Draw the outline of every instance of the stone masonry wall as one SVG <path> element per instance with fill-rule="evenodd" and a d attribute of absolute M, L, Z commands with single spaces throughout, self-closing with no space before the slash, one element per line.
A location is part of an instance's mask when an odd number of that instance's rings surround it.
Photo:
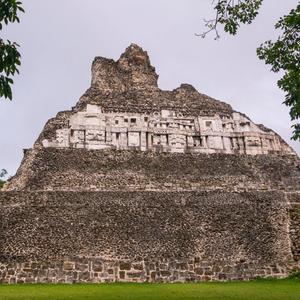
<path fill-rule="evenodd" d="M 170 259 L 168 258 L 160 258 L 148 260 L 112 260 L 94 257 L 70 257 L 63 260 L 41 262 L 31 261 L 23 263 L 0 263 L 0 283 L 14 284 L 15 283 L 98 283 L 121 282 L 147 282 L 164 283 L 212 281 L 243 280 L 265 277 L 282 278 L 286 276 L 289 270 L 285 265 L 273 264 L 263 266 L 251 263 L 242 263 L 234 265 L 210 264 L 209 262 L 201 261 L 199 257 Z"/>
<path fill-rule="evenodd" d="M 296 193 L 291 193 L 287 196 L 289 196 L 289 201 L 291 205 L 290 214 L 290 232 L 291 246 L 294 259 L 298 262 L 300 269 L 300 193 L 298 192 L 294 192 Z"/>
<path fill-rule="evenodd" d="M 6 186 L 7 190 L 111 190 L 147 190 L 170 191 L 195 190 L 226 190 L 230 191 L 265 190 L 300 190 L 300 167 L 299 160 L 294 156 L 259 155 L 255 156 L 214 154 L 208 155 L 204 154 L 158 153 L 149 152 L 108 150 L 104 151 L 79 149 L 56 149 L 42 148 L 27 151 L 21 167 L 16 175 Z"/>
<path fill-rule="evenodd" d="M 296 266 L 291 250 L 289 235 L 289 203 L 283 192 L 248 192 L 234 193 L 217 191 L 210 192 L 103 192 L 0 192 L 0 282 L 101 282 L 122 281 L 155 282 L 247 279 L 259 276 L 285 276 Z"/>

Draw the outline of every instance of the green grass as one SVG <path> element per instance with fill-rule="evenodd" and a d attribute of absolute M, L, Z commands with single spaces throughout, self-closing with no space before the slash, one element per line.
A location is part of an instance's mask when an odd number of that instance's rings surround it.
<path fill-rule="evenodd" d="M 227 300 L 231 299 L 240 300 L 248 299 L 255 300 L 271 299 L 286 300 L 300 300 L 300 279 L 287 279 L 285 280 L 262 280 L 247 282 L 211 283 L 187 284 L 88 284 L 66 285 L 0 285 L 0 300 L 7 300 L 78 300 L 114 300 L 118 299 L 127 300 L 172 300 L 207 299 L 212 300 L 216 299 Z"/>

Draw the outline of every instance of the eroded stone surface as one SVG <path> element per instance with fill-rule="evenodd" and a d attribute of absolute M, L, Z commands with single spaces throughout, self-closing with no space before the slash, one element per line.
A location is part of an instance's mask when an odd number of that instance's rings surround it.
<path fill-rule="evenodd" d="M 135 191 L 139 190 L 154 191 L 201 191 L 220 190 L 227 191 L 272 190 L 276 189 L 287 191 L 300 190 L 300 174 L 299 161 L 295 160 L 295 156 L 261 155 L 239 155 L 183 153 L 161 153 L 149 151 L 144 152 L 140 151 L 98 150 L 91 150 L 71 148 L 43 148 L 39 150 L 35 149 L 27 151 L 24 161 L 15 178 L 10 181 L 6 188 L 10 190 L 36 190 L 103 191 Z"/>
<path fill-rule="evenodd" d="M 205 192 L 107 192 L 12 192 L 0 193 L 1 209 L 0 215 L 1 239 L 6 242 L 1 243 L 2 281 L 35 282 L 104 282 L 117 281 L 166 282 L 183 281 L 247 279 L 259 276 L 271 276 L 282 277 L 295 268 L 288 230 L 289 222 L 289 203 L 283 192 L 242 192 L 236 193 L 220 191 Z"/>

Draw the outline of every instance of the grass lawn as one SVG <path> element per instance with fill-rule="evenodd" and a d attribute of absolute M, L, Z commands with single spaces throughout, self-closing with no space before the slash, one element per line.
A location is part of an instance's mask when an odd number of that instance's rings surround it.
<path fill-rule="evenodd" d="M 115 299 L 130 300 L 173 300 L 182 299 L 186 300 L 193 299 L 207 299 L 212 300 L 216 299 L 227 300 L 231 299 L 240 300 L 248 299 L 255 300 L 269 299 L 288 300 L 300 300 L 300 279 L 287 279 L 285 280 L 262 280 L 247 282 L 211 283 L 187 284 L 91 284 L 63 285 L 0 285 L 0 300 L 76 300 L 111 300 Z"/>

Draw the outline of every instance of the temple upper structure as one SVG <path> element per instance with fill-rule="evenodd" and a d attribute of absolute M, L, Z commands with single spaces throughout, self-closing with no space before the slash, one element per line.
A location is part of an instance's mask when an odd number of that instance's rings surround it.
<path fill-rule="evenodd" d="M 293 153 L 292 149 L 276 134 L 272 131 L 265 131 L 242 114 L 234 112 L 229 116 L 224 116 L 217 114 L 210 116 L 200 116 L 184 115 L 179 111 L 168 109 L 160 110 L 148 113 L 104 112 L 101 106 L 88 104 L 85 109 L 70 116 L 67 126 L 56 130 L 54 138 L 42 140 L 42 146 L 47 147 L 72 148 L 99 149 L 106 149 L 110 148 L 126 150 L 132 149 L 144 151 L 213 153 L 257 154 L 280 153 Z"/>
<path fill-rule="evenodd" d="M 163 91 L 158 88 L 157 83 L 158 76 L 151 64 L 147 53 L 138 46 L 131 44 L 117 62 L 110 59 L 98 57 L 94 60 L 92 67 L 92 82 L 91 87 L 82 97 L 72 111 L 59 113 L 57 117 L 49 121 L 39 139 L 37 144 L 47 147 L 67 148 L 102 149 L 113 149 L 168 152 L 246 154 L 252 155 L 273 153 L 290 154 L 296 154 L 277 134 L 261 125 L 256 125 L 245 115 L 235 111 L 227 104 L 199 93 L 191 85 L 185 84 L 172 91 Z"/>

